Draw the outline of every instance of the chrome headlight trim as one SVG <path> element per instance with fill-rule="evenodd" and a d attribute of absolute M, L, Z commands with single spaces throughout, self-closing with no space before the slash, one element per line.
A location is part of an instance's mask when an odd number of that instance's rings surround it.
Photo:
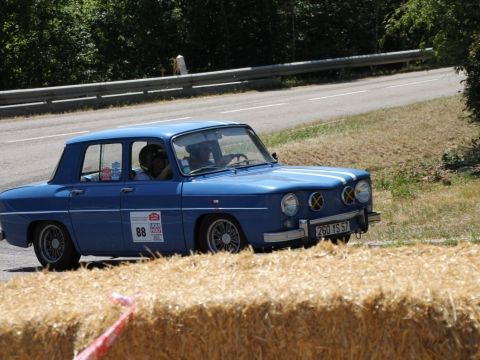
<path fill-rule="evenodd" d="M 355 190 L 350 186 L 346 186 L 343 190 L 341 196 L 342 200 L 345 205 L 350 205 L 354 203 L 355 199 Z"/>
<path fill-rule="evenodd" d="M 371 196 L 371 188 L 369 182 L 365 180 L 361 180 L 356 184 L 355 189 L 355 196 L 357 200 L 361 203 L 365 204 L 366 203 L 370 200 Z"/>
<path fill-rule="evenodd" d="M 281 209 L 284 214 L 288 216 L 292 216 L 296 215 L 299 209 L 299 202 L 297 196 L 293 193 L 287 193 L 282 197 L 281 204 Z"/>

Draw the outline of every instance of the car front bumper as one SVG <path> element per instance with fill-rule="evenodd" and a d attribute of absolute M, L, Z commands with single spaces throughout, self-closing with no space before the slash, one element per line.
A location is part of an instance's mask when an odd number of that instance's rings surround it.
<path fill-rule="evenodd" d="M 310 220 L 300 219 L 299 222 L 299 228 L 275 233 L 264 233 L 264 243 L 277 243 L 300 239 L 309 239 L 309 230 L 310 226 L 316 226 L 335 222 L 359 219 L 365 223 L 366 227 L 370 224 L 382 221 L 381 220 L 381 214 L 377 212 L 373 212 L 366 214 L 363 209 L 354 211 L 317 219 Z"/>

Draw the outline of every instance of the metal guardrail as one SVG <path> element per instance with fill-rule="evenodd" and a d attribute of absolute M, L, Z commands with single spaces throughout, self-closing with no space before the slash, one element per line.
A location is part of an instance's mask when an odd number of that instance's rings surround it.
<path fill-rule="evenodd" d="M 136 101 L 150 98 L 180 95 L 191 95 L 193 90 L 215 91 L 223 88 L 228 84 L 263 79 L 270 79 L 282 76 L 336 69 L 371 66 L 425 60 L 433 54 L 432 48 L 414 50 L 366 55 L 311 61 L 272 65 L 184 75 L 98 83 L 4 91 L 0 91 L 0 116 L 6 116 L 17 115 L 35 112 L 63 111 L 85 106 L 109 105 L 115 102 Z"/>

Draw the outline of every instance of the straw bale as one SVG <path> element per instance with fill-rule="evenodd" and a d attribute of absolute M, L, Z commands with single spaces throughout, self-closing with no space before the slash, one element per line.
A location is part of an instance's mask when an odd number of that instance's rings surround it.
<path fill-rule="evenodd" d="M 70 358 L 85 348 L 117 319 L 123 309 L 109 302 L 108 297 L 113 291 L 128 296 L 141 295 L 138 312 L 107 355 L 106 359 L 203 359 L 280 359 L 350 358 L 389 359 L 421 358 L 428 359 L 480 358 L 480 246 L 465 244 L 454 247 L 424 246 L 378 249 L 321 244 L 309 249 L 290 250 L 258 255 L 248 250 L 236 255 L 224 254 L 164 258 L 103 269 L 80 269 L 74 272 L 56 273 L 44 272 L 17 278 L 0 285 L 0 359 Z"/>

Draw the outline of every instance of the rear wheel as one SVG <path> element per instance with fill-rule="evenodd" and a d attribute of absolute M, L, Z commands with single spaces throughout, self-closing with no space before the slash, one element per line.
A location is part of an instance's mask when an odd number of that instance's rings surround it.
<path fill-rule="evenodd" d="M 223 251 L 233 253 L 237 253 L 245 247 L 246 243 L 243 233 L 237 221 L 232 217 L 225 215 L 208 215 L 203 221 L 200 227 L 200 250 L 203 252 L 210 252 L 215 253 Z"/>
<path fill-rule="evenodd" d="M 33 242 L 35 253 L 39 261 L 44 267 L 55 270 L 65 270 L 75 268 L 78 264 L 80 257 L 74 246 L 70 236 L 68 232 L 63 225 L 55 222 L 42 222 L 36 226 L 34 233 Z"/>

